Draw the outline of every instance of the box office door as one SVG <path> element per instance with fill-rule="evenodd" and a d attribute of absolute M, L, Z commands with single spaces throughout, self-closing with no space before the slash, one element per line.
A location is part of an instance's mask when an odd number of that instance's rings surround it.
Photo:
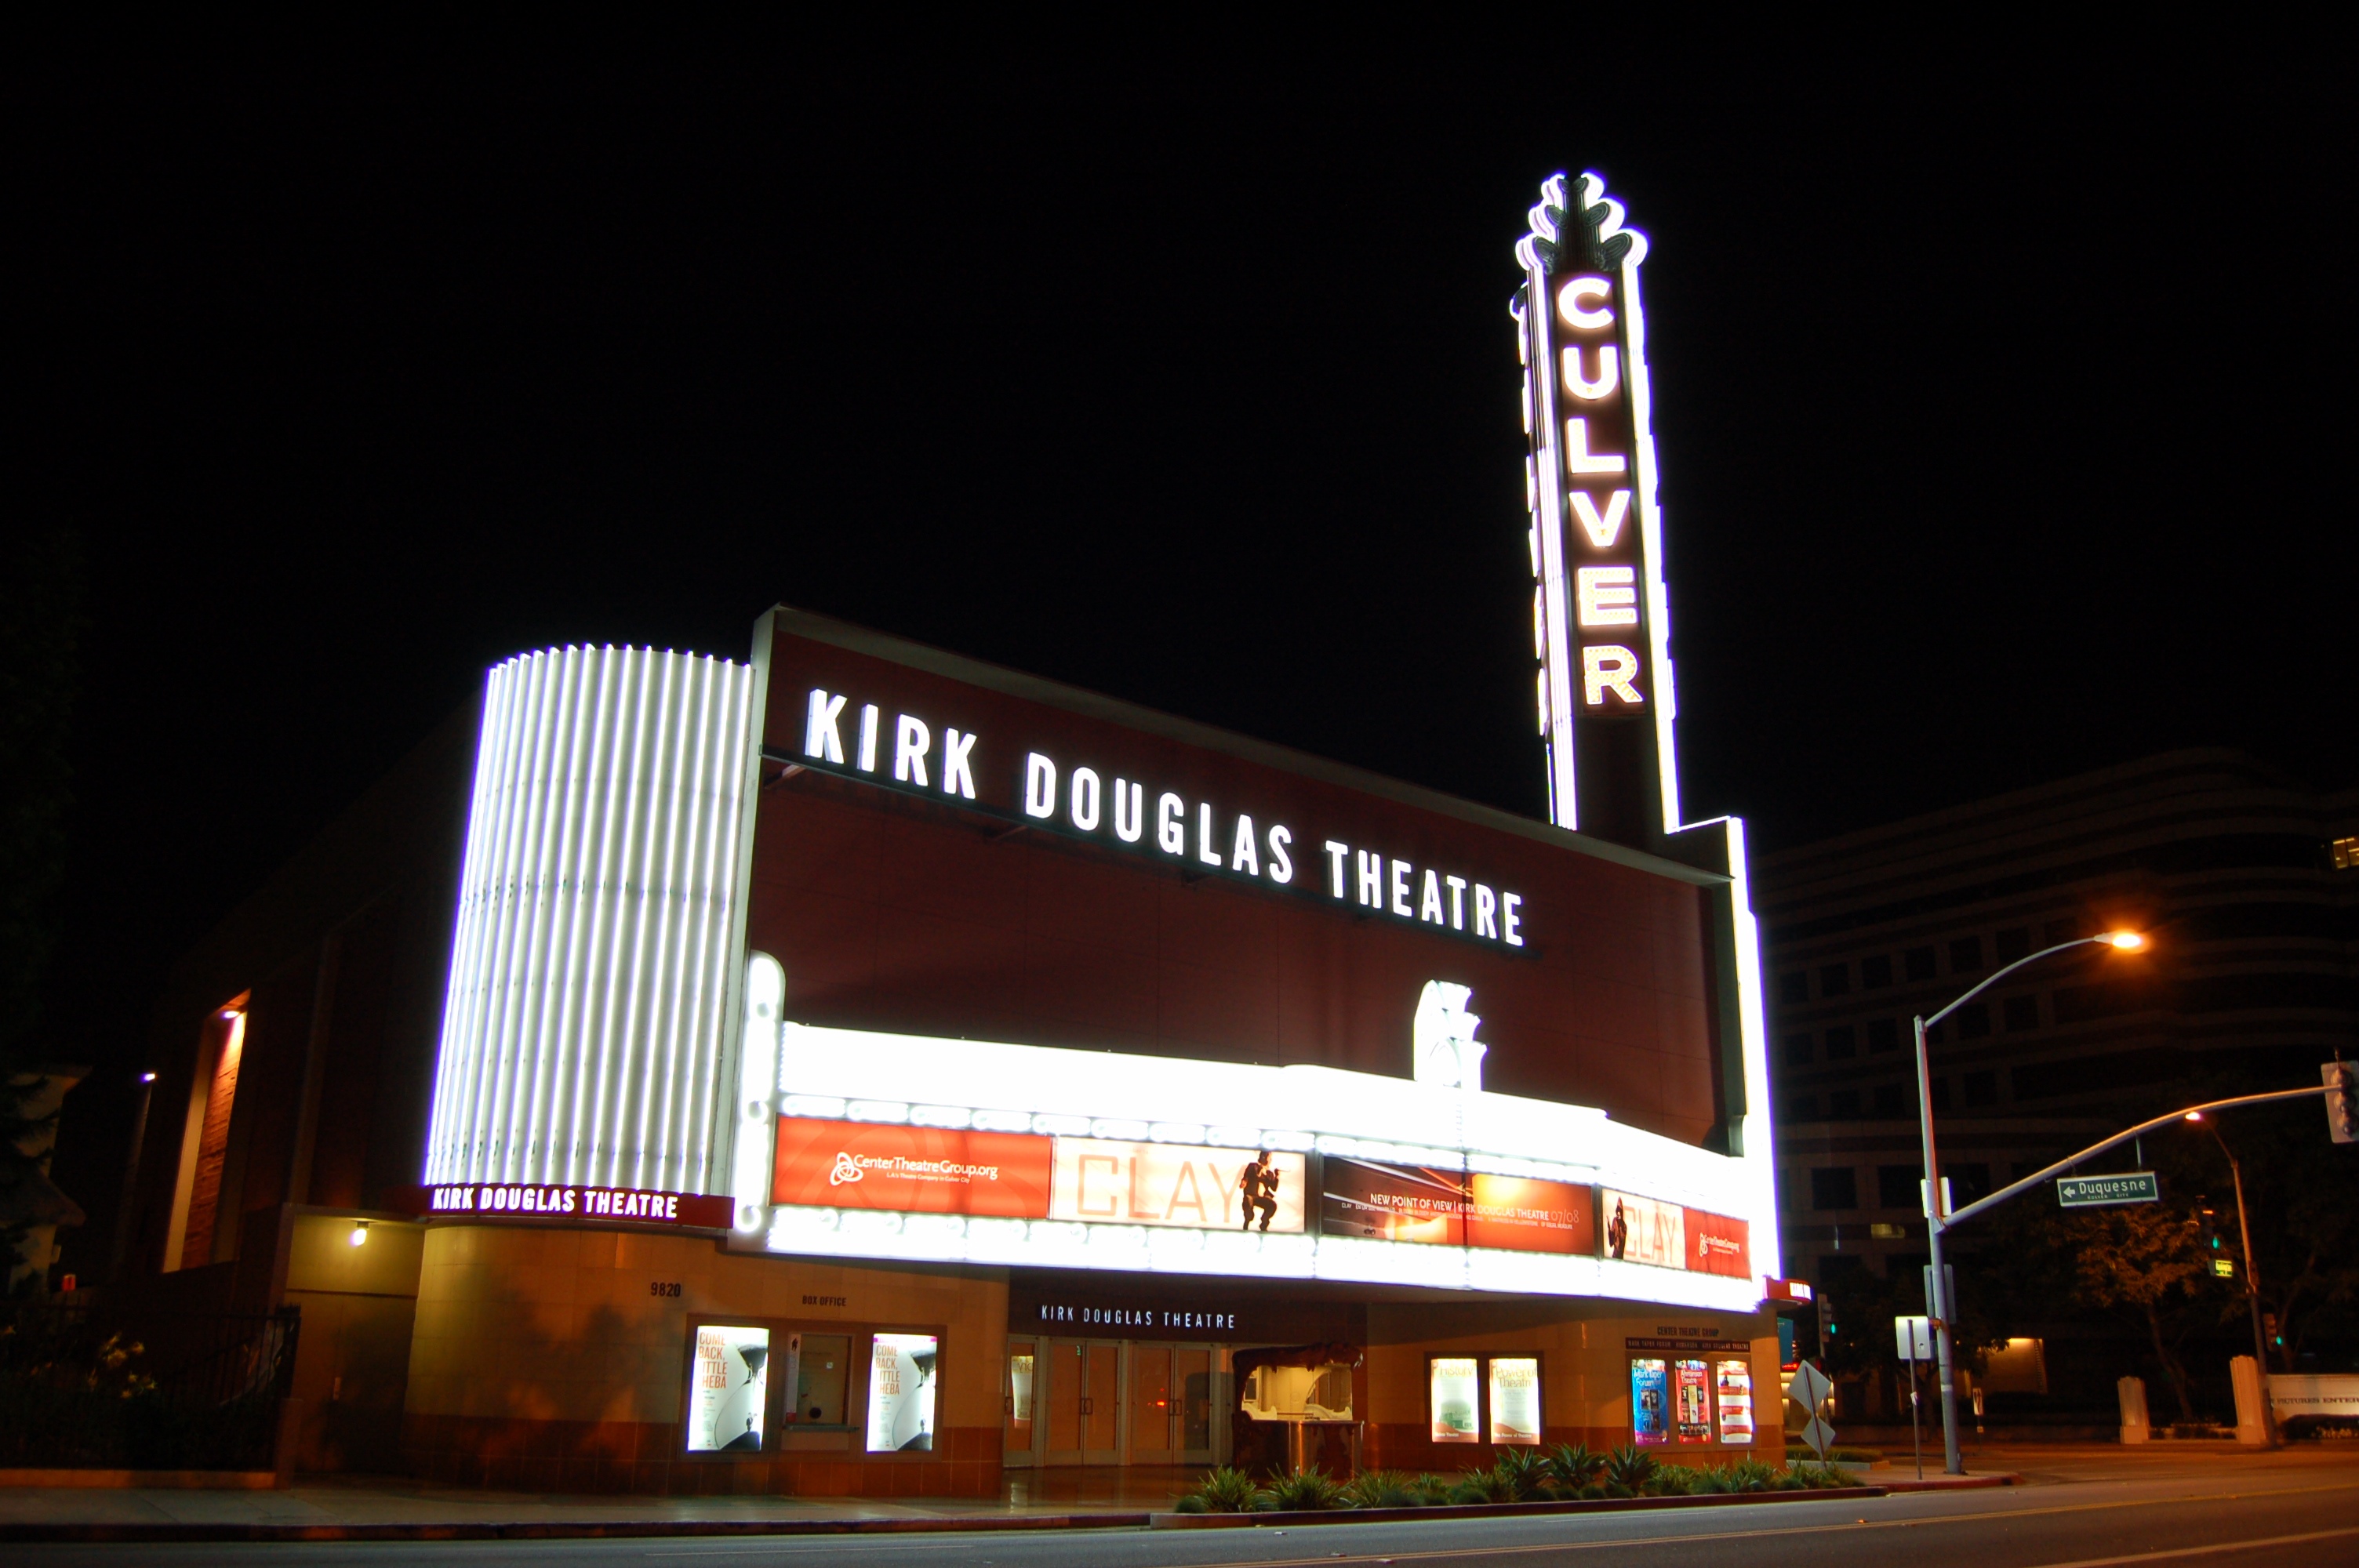
<path fill-rule="evenodd" d="M 1027 1466 L 1039 1463 L 1038 1449 L 1045 1434 L 1038 1399 L 1041 1390 L 1039 1368 L 1042 1347 L 1035 1339 L 1012 1337 L 1007 1342 L 1003 1393 L 1004 1426 L 1004 1462 L 1009 1465 Z"/>
<path fill-rule="evenodd" d="M 1122 1347 L 1117 1342 L 1049 1340 L 1046 1353 L 1036 1360 L 1035 1373 L 1047 1386 L 1036 1389 L 1048 1420 L 1047 1444 L 1042 1462 L 1054 1465 L 1121 1463 Z"/>

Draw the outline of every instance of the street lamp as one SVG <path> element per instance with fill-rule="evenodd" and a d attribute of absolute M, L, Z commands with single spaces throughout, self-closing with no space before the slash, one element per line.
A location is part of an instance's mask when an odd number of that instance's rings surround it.
<path fill-rule="evenodd" d="M 1930 1087 L 1927 1031 L 2006 976 L 2051 956 L 2084 946 L 2104 946 L 2124 953 L 2143 950 L 2148 942 L 2141 933 L 2121 930 L 2057 944 L 2005 966 L 1930 1017 L 1919 1015 L 1913 1021 L 1925 1180 L 1924 1187 L 1930 1255 L 1929 1311 L 1934 1329 L 1941 1403 L 1946 1472 L 1956 1476 L 1964 1474 L 1959 1445 L 1951 1319 L 1951 1310 L 1942 1253 L 1942 1237 L 1948 1217 L 1942 1214 Z"/>
<path fill-rule="evenodd" d="M 2186 1113 L 2185 1120 L 2203 1126 L 2213 1137 L 2230 1165 L 2237 1206 L 2247 1294 L 2255 1345 L 2256 1370 L 2260 1382 L 2260 1400 L 2265 1443 L 2269 1448 L 2278 1446 L 2268 1388 L 2268 1360 L 2258 1301 L 2257 1266 L 2250 1237 L 2239 1163 L 2216 1127 L 2199 1110 Z"/>

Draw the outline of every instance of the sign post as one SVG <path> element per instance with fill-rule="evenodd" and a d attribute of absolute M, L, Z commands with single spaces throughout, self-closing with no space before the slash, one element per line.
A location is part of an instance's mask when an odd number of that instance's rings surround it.
<path fill-rule="evenodd" d="M 1816 1455 L 1822 1465 L 1826 1464 L 1836 1434 L 1832 1427 L 1820 1417 L 1817 1410 L 1832 1391 L 1832 1385 L 1824 1373 L 1813 1363 L 1806 1360 L 1801 1363 L 1788 1385 L 1788 1396 L 1809 1413 L 1809 1419 L 1799 1433 L 1803 1442 Z"/>
<path fill-rule="evenodd" d="M 1922 1315 L 1901 1315 L 1894 1319 L 1898 1357 L 1906 1365 L 1910 1383 L 1912 1444 L 1918 1480 L 1923 1479 L 1919 1390 L 1918 1371 L 1919 1365 L 1935 1357 L 1930 1317 Z"/>
<path fill-rule="evenodd" d="M 2107 1175 L 2059 1177 L 2056 1184 L 2060 1206 L 2065 1208 L 2150 1203 L 2159 1201 L 2158 1180 L 2152 1172 L 2133 1172 Z"/>

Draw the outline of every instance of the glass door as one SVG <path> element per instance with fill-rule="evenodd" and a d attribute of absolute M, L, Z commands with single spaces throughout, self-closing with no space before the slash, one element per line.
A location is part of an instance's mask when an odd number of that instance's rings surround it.
<path fill-rule="evenodd" d="M 1045 1380 L 1045 1389 L 1036 1380 L 1035 1400 L 1047 1410 L 1047 1442 L 1042 1462 L 1051 1465 L 1118 1464 L 1120 1460 L 1121 1386 L 1119 1379 L 1121 1347 L 1118 1343 L 1051 1339 L 1036 1359 L 1035 1377 Z"/>
<path fill-rule="evenodd" d="M 1212 1432 L 1213 1428 L 1212 1352 L 1208 1348 L 1179 1348 L 1172 1350 L 1172 1400 L 1175 1410 L 1176 1462 L 1194 1465 L 1209 1465 L 1213 1462 Z"/>
<path fill-rule="evenodd" d="M 1173 1352 L 1166 1346 L 1135 1345 L 1131 1346 L 1131 1364 L 1129 1409 L 1131 1418 L 1130 1463 L 1144 1465 L 1165 1465 L 1180 1463 L 1174 1448 L 1173 1428 L 1175 1414 L 1171 1374 Z"/>
<path fill-rule="evenodd" d="M 1034 1340 L 1011 1338 L 1007 1343 L 1007 1361 L 1004 1391 L 1004 1460 L 1006 1465 L 1029 1466 L 1037 1463 L 1035 1442 L 1038 1425 L 1036 1413 L 1038 1346 Z"/>

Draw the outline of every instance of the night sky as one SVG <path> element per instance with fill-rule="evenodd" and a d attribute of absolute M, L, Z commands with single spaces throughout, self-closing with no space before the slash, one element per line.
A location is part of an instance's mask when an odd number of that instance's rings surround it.
<path fill-rule="evenodd" d="M 2237 745 L 2327 787 L 2354 784 L 2348 79 L 2103 66 L 1940 93 L 1888 73 L 1702 89 L 1666 64 L 1657 91 L 1538 103 L 1525 70 L 1480 90 L 1258 75 L 1222 87 L 1175 70 L 1143 86 L 1002 74 L 962 90 L 887 79 L 796 65 L 790 92 L 755 59 L 647 87 L 620 73 L 211 79 L 155 65 L 85 74 L 17 106 L 7 159 L 14 483 L 24 514 L 78 525 L 92 566 L 69 889 L 51 1011 L 61 1056 L 132 1065 L 162 967 L 516 652 L 582 640 L 746 654 L 753 617 L 780 600 L 1537 816 L 1543 800 L 1531 676 L 1510 252 L 1542 176 L 1595 168 L 1653 243 L 1645 269 L 1690 816 L 1743 812 L 1771 848 L 2188 743 Z"/>

